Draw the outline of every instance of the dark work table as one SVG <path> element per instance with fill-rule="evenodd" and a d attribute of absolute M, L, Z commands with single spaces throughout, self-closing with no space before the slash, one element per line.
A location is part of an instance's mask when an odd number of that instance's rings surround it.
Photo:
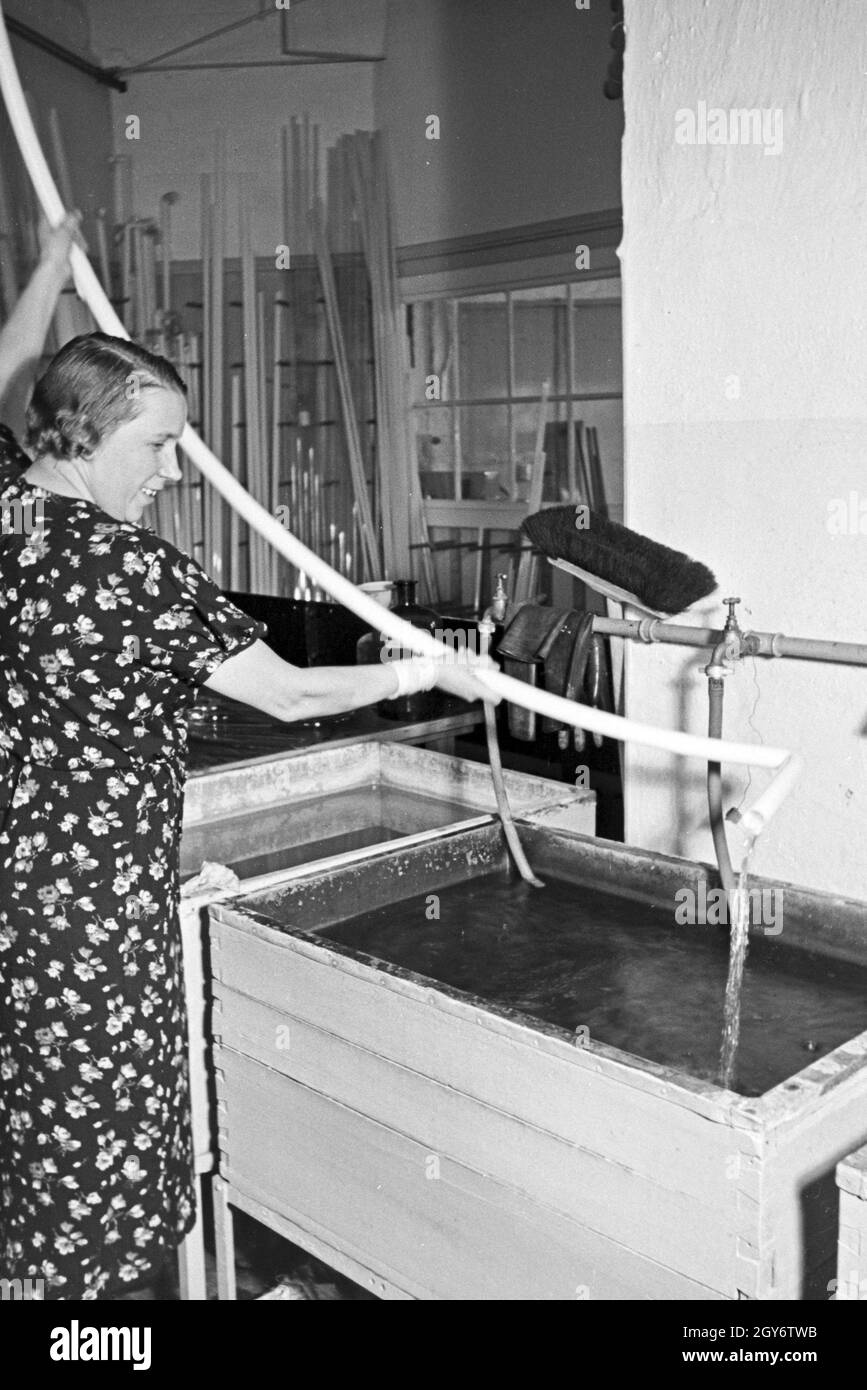
<path fill-rule="evenodd" d="M 482 724 L 484 715 L 480 705 L 469 705 L 458 699 L 444 699 L 441 715 L 431 720 L 408 722 L 382 718 L 372 705 L 343 716 L 302 723 L 282 723 L 247 706 L 208 693 L 205 698 L 200 697 L 189 725 L 188 775 L 196 776 L 214 769 L 303 752 L 325 745 L 337 747 L 364 741 L 398 741 L 428 746 L 444 752 L 452 752 L 455 738 L 471 732 Z"/>

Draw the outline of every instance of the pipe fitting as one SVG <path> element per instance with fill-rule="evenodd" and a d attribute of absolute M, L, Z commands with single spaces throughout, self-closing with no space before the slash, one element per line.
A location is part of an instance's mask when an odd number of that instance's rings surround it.
<path fill-rule="evenodd" d="M 660 620 L 657 618 L 644 618 L 638 621 L 638 636 L 641 641 L 647 644 L 651 644 L 657 640 L 656 630 Z"/>
<path fill-rule="evenodd" d="M 804 760 L 798 753 L 791 753 L 777 769 L 774 778 L 752 805 L 740 813 L 734 810 L 729 812 L 726 819 L 736 824 L 753 840 L 758 837 L 778 810 L 803 772 L 804 768 Z"/>
<path fill-rule="evenodd" d="M 730 663 L 742 659 L 742 635 L 737 626 L 725 629 L 722 640 L 714 647 L 709 665 L 705 670 L 709 676 L 726 675 L 730 673 Z"/>

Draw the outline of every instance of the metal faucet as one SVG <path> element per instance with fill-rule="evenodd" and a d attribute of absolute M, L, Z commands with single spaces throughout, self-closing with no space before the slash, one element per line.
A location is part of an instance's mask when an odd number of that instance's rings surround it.
<path fill-rule="evenodd" d="M 722 679 L 729 673 L 730 663 L 740 659 L 744 654 L 743 633 L 739 626 L 735 610 L 737 604 L 741 601 L 738 596 L 723 599 L 729 610 L 724 626 L 722 640 L 715 646 L 709 663 L 704 671 L 710 679 Z"/>
<path fill-rule="evenodd" d="M 498 574 L 495 591 L 491 602 L 485 611 L 479 625 L 481 630 L 482 624 L 492 634 L 495 623 L 503 623 L 505 619 L 506 609 L 508 602 L 508 594 L 506 588 L 506 574 Z"/>
<path fill-rule="evenodd" d="M 742 601 L 739 597 L 730 597 L 723 600 L 724 604 L 730 609 L 724 625 L 724 631 L 729 632 L 735 631 L 741 636 L 741 629 L 740 629 L 735 611 L 736 605 Z"/>

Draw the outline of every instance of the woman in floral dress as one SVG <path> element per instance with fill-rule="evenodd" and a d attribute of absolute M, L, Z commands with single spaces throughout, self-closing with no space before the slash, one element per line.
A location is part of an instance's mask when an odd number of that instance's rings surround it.
<path fill-rule="evenodd" d="M 169 363 L 121 340 L 94 334 L 67 343 L 37 384 L 27 415 L 27 456 L 6 430 L 0 437 L 0 517 L 32 523 L 0 526 L 0 1277 L 35 1281 L 36 1296 L 59 1299 L 111 1298 L 152 1277 L 195 1219 L 177 876 L 188 712 L 202 684 L 287 720 L 343 711 L 434 684 L 470 700 L 484 691 L 467 667 L 416 661 L 371 667 L 298 669 L 282 661 L 261 640 L 266 631 L 228 602 L 198 565 L 140 524 L 157 491 L 180 478 L 176 447 L 187 417 L 183 387 Z"/>

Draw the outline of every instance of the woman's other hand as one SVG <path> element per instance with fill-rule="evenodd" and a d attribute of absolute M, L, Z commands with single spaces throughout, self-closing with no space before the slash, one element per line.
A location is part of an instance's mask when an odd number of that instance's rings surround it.
<path fill-rule="evenodd" d="M 32 389 L 34 375 L 43 351 L 57 302 L 70 273 L 69 256 L 73 243 L 84 246 L 80 233 L 80 213 L 68 215 L 57 228 L 51 229 L 45 221 L 40 230 L 41 258 L 0 332 L 0 407 L 4 421 L 17 433 L 23 428 L 25 407 Z"/>
<path fill-rule="evenodd" d="M 55 229 L 50 227 L 44 217 L 40 219 L 39 234 L 41 264 L 50 266 L 56 270 L 68 272 L 70 251 L 74 243 L 86 251 L 86 245 L 81 234 L 81 213 L 77 211 L 67 215 Z"/>

